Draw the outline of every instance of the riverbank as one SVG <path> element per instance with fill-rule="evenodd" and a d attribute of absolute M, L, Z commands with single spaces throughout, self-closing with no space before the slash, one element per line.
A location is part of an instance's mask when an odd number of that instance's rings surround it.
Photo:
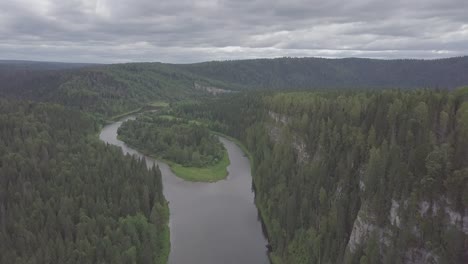
<path fill-rule="evenodd" d="M 158 219 L 160 219 L 162 226 L 156 224 L 150 219 L 146 217 L 145 218 L 148 224 L 158 227 L 158 238 L 152 246 L 154 251 L 158 251 L 158 255 L 153 259 L 158 263 L 168 263 L 171 250 L 171 232 L 169 224 L 170 222 L 170 214 L 169 203 L 165 196 L 164 198 L 164 202 L 161 201 L 162 209 L 158 215 Z M 103 123 L 98 123 L 97 130 L 95 134 L 96 139 L 107 144 L 116 145 L 113 143 L 111 143 L 101 137 L 103 130 L 107 127 L 117 122 L 121 119 L 128 116 L 133 115 L 130 113 L 139 112 L 137 110 L 119 115 L 117 120 L 113 121 L 107 121 L 107 124 Z M 155 231 L 154 229 L 151 230 Z"/>
<path fill-rule="evenodd" d="M 175 175 L 185 180 L 197 182 L 214 182 L 225 179 L 228 174 L 227 168 L 230 164 L 229 157 L 226 148 L 224 151 L 223 158 L 216 164 L 204 167 L 186 167 L 171 161 L 166 160 L 164 161 L 168 164 Z"/>
<path fill-rule="evenodd" d="M 169 103 L 161 101 L 155 101 L 146 104 L 140 107 L 133 110 L 109 117 L 107 121 L 109 123 L 116 122 L 123 118 L 127 116 L 133 115 L 144 112 L 154 110 L 165 108 L 169 106 Z"/>
<path fill-rule="evenodd" d="M 222 141 L 228 153 L 231 165 L 228 172 L 233 176 L 215 183 L 203 184 L 182 180 L 174 174 L 167 161 L 145 155 L 121 141 L 117 139 L 117 131 L 122 123 L 118 122 L 104 127 L 100 135 L 100 139 L 113 145 L 121 147 L 123 152 L 145 159 L 149 166 L 159 166 L 163 176 L 164 195 L 169 202 L 170 212 L 170 246 L 169 263 L 202 263 L 213 264 L 222 263 L 227 259 L 236 259 L 240 263 L 258 263 L 265 264 L 269 263 L 266 246 L 268 243 L 262 231 L 261 223 L 258 218 L 258 210 L 254 204 L 254 195 L 252 191 L 252 179 L 250 173 L 249 160 L 244 158 L 247 152 L 242 152 L 240 146 L 234 142 L 223 138 Z M 217 241 L 226 241 L 221 244 Z M 231 226 L 227 230 L 225 226 Z M 233 251 L 233 245 L 237 250 Z"/>
<path fill-rule="evenodd" d="M 229 156 L 226 149 L 224 149 L 223 154 L 223 158 L 218 162 L 216 164 L 202 167 L 187 167 L 170 160 L 165 159 L 160 156 L 142 149 L 137 146 L 125 142 L 121 136 L 116 137 L 125 143 L 129 146 L 136 149 L 143 154 L 152 158 L 162 161 L 168 165 L 173 173 L 178 177 L 185 180 L 195 182 L 216 182 L 222 180 L 226 178 L 228 174 L 227 168 L 230 164 Z"/>
<path fill-rule="evenodd" d="M 255 184 L 255 175 L 254 177 L 255 166 L 253 156 L 246 146 L 239 140 L 227 135 L 216 131 L 212 131 L 213 134 L 226 138 L 236 144 L 242 150 L 249 160 L 251 170 L 252 180 L 252 184 L 254 189 L 255 197 L 255 204 L 257 208 L 262 226 L 263 233 L 269 242 L 270 242 L 269 230 L 271 230 L 271 223 L 267 219 L 266 214 L 266 210 L 261 204 L 256 197 L 257 190 Z M 269 261 L 273 264 L 280 264 L 284 261 L 272 251 L 273 252 L 268 252 Z"/>
<path fill-rule="evenodd" d="M 192 120 L 186 120 L 170 115 L 148 114 L 143 117 L 124 122 L 118 131 L 118 139 L 145 154 L 168 164 L 174 174 L 178 177 L 188 181 L 201 182 L 214 182 L 225 179 L 228 174 L 227 168 L 230 164 L 230 160 L 225 146 L 219 141 L 219 137 L 211 134 L 210 130 Z"/>

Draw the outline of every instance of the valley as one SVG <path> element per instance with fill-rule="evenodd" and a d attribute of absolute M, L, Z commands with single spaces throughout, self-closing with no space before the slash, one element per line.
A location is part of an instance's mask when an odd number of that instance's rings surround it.
<path fill-rule="evenodd" d="M 468 0 L 346 0 L 242 1 L 228 0 L 8 0 L 0 1 L 0 264 L 456 264 L 468 264 Z"/>
<path fill-rule="evenodd" d="M 106 65 L 76 65 L 24 63 L 0 67 L 0 239 L 0 263 L 7 263 L 315 263 L 465 263 L 468 250 L 468 95 L 466 75 L 467 56 L 433 61 L 293 58 L 215 62 L 192 64 L 135 63 Z M 448 78 L 444 71 L 451 71 L 458 78 Z"/>
<path fill-rule="evenodd" d="M 171 236 L 170 237 L 171 249 L 168 263 L 269 263 L 266 246 L 268 244 L 262 232 L 262 228 L 254 202 L 254 195 L 251 185 L 250 165 L 242 150 L 232 142 L 224 138 L 219 138 L 227 151 L 231 164 L 227 167 L 228 175 L 226 179 L 213 183 L 208 183 L 184 181 L 175 175 L 172 168 L 164 162 L 145 155 L 131 148 L 117 138 L 118 128 L 122 125 L 121 121 L 105 126 L 100 133 L 100 139 L 109 144 L 121 147 L 124 154 L 130 154 L 144 160 L 149 168 L 156 166 L 161 170 L 165 196 L 169 203 Z"/>

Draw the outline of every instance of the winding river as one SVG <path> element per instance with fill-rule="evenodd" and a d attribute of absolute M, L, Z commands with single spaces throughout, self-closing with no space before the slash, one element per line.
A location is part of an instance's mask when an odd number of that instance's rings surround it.
<path fill-rule="evenodd" d="M 117 130 L 123 121 L 136 117 L 130 116 L 121 121 L 110 124 L 104 127 L 99 136 L 102 141 L 121 147 L 123 152 L 145 159 L 147 166 L 158 165 L 161 171 L 165 197 L 169 201 L 170 215 L 170 230 L 171 250 L 168 262 L 174 264 L 197 263 L 210 264 L 231 263 L 235 264 L 246 263 L 265 264 L 269 262 L 265 245 L 268 243 L 263 233 L 257 210 L 254 201 L 254 194 L 251 188 L 252 181 L 250 164 L 248 159 L 237 145 L 225 138 L 219 137 L 227 150 L 231 163 L 228 169 L 229 174 L 226 179 L 213 183 L 201 183 L 184 181 L 173 174 L 167 164 L 148 157 L 131 148 L 117 138 Z"/>

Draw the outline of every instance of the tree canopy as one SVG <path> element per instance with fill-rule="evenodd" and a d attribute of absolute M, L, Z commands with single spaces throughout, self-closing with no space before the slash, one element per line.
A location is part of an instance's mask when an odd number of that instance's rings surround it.
<path fill-rule="evenodd" d="M 123 156 L 120 149 L 103 144 L 95 136 L 99 125 L 92 116 L 55 105 L 0 100 L 0 242 L 0 263 L 163 263 L 167 262 L 168 246 L 168 208 L 162 192 L 161 173 L 157 167 L 147 169 L 145 162 L 129 156 Z"/>

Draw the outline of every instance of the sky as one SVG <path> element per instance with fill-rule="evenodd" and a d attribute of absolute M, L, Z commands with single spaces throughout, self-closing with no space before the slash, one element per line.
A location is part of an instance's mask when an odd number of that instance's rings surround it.
<path fill-rule="evenodd" d="M 46 61 L 109 63 L 144 61 L 157 61 L 175 63 L 187 63 L 214 60 L 285 57 L 324 57 L 331 58 L 358 57 L 392 59 L 397 58 L 419 58 L 428 59 L 468 55 L 468 0 L 268 0 L 46 0 L 0 0 L 0 59 L 40 60 Z"/>

